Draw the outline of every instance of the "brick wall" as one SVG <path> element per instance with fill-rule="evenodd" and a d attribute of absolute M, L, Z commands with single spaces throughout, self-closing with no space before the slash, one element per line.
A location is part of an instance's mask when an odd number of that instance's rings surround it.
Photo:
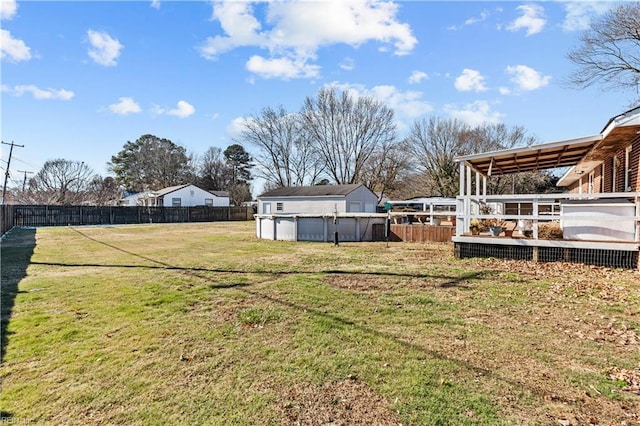
<path fill-rule="evenodd" d="M 626 147 L 615 152 L 613 156 L 604 160 L 604 176 L 602 170 L 602 165 L 597 166 L 594 170 L 594 192 L 625 192 L 625 165 Z M 640 138 L 636 138 L 631 145 L 629 183 L 633 192 L 640 192 Z M 584 174 L 582 179 L 575 182 L 568 187 L 570 193 L 588 193 L 589 180 L 588 174 Z M 614 169 L 614 159 L 617 159 L 617 166 L 615 182 L 615 187 L 613 187 L 614 181 L 613 177 Z"/>

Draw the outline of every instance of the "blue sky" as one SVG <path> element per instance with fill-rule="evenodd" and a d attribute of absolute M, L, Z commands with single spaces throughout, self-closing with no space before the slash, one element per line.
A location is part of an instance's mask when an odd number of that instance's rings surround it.
<path fill-rule="evenodd" d="M 582 90 L 571 89 L 564 83 L 574 66 L 565 57 L 589 22 L 614 4 L 610 2 L 414 1 L 392 2 L 372 0 L 236 2 L 130 1 L 1 1 L 1 140 L 25 146 L 15 149 L 11 166 L 12 178 L 20 182 L 22 175 L 16 170 L 38 171 L 45 161 L 56 158 L 83 161 L 104 177 L 108 174 L 106 163 L 128 142 L 148 133 L 171 140 L 198 156 L 214 145 L 223 149 L 233 143 L 242 119 L 268 106 L 298 110 L 307 96 L 312 96 L 324 85 L 333 84 L 357 94 L 372 95 L 395 110 L 401 136 L 415 119 L 432 116 L 454 117 L 472 124 L 489 122 L 523 126 L 543 143 L 598 133 L 611 117 L 629 108 L 634 93 L 604 92 L 598 87 Z M 5 168 L 9 148 L 2 144 L 0 167 Z"/>

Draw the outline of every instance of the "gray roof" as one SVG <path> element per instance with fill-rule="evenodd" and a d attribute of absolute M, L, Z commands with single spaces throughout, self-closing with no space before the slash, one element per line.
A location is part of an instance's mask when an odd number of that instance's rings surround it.
<path fill-rule="evenodd" d="M 180 185 L 168 187 L 158 190 L 153 192 L 155 196 L 163 196 L 175 191 L 179 190 L 185 187 L 189 186 L 189 184 L 183 184 L 185 185 Z"/>
<path fill-rule="evenodd" d="M 365 186 L 362 184 L 349 184 L 345 185 L 321 185 L 309 186 L 287 187 L 278 188 L 264 193 L 260 195 L 261 198 L 272 197 L 311 197 L 334 196 L 340 195 L 345 196 L 360 187 Z"/>

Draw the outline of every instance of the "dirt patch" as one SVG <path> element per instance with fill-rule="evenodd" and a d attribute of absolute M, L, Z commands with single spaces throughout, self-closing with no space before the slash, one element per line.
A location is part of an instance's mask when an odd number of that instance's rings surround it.
<path fill-rule="evenodd" d="M 400 425 L 397 415 L 389 407 L 389 403 L 364 383 L 354 378 L 350 378 L 343 381 L 317 386 L 306 383 L 298 384 L 285 390 L 282 394 L 278 410 L 285 425 L 303 425 L 307 426 L 318 425 L 384 425 Z"/>
<path fill-rule="evenodd" d="M 403 275 L 395 276 L 391 275 L 387 276 L 382 274 L 377 275 L 362 273 L 360 274 L 332 274 L 324 276 L 324 282 L 333 287 L 368 294 L 378 293 L 382 291 L 392 291 L 399 288 L 419 290 L 422 289 L 431 289 L 441 287 L 469 287 L 468 280 L 455 277 L 435 276 L 419 276 Z"/>

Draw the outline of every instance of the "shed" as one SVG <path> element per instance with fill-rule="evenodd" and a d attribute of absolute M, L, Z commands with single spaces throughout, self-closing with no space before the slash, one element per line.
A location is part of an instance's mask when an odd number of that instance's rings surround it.
<path fill-rule="evenodd" d="M 347 184 L 345 185 L 322 185 L 278 188 L 264 193 L 258 197 L 258 212 L 262 214 L 320 214 L 343 213 L 377 213 L 378 196 L 363 184 Z"/>

